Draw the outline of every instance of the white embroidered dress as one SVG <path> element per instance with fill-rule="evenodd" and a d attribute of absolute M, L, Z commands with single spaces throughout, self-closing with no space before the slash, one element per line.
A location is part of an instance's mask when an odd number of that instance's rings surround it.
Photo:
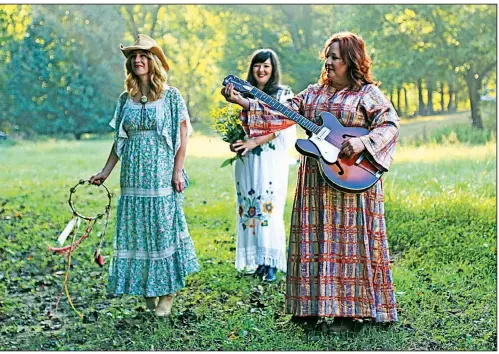
<path fill-rule="evenodd" d="M 290 158 L 288 154 L 288 149 L 293 146 L 296 140 L 296 127 L 294 125 L 278 133 L 275 139 L 254 149 L 243 157 L 243 161 L 237 160 L 235 164 L 235 174 L 237 205 L 236 210 L 237 216 L 236 255 L 235 268 L 240 271 L 254 271 L 258 265 L 266 265 L 277 268 L 282 271 L 286 271 L 286 236 L 283 216 L 288 185 L 288 178 Z M 294 96 L 288 87 L 281 87 L 275 98 L 282 103 Z"/>

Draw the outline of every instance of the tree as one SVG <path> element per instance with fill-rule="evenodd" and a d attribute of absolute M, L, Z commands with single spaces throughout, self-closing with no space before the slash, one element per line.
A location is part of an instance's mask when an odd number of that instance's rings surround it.
<path fill-rule="evenodd" d="M 128 40 L 135 39 L 137 33 L 145 33 L 153 37 L 164 50 L 170 64 L 169 83 L 180 90 L 186 103 L 192 121 L 199 121 L 202 116 L 207 116 L 211 106 L 206 102 L 211 102 L 214 93 L 220 85 L 218 62 L 221 58 L 220 54 L 225 41 L 224 33 L 220 30 L 222 18 L 207 6 L 197 5 L 120 5 L 120 12 L 124 17 L 127 28 Z"/>
<path fill-rule="evenodd" d="M 8 84 L 11 88 L 9 98 L 17 104 L 9 107 L 9 112 L 23 129 L 45 134 L 72 134 L 78 139 L 85 133 L 104 132 L 109 131 L 107 124 L 111 118 L 117 98 L 116 88 L 122 80 L 122 74 L 116 75 L 123 59 L 116 55 L 109 55 L 109 50 L 112 46 L 107 35 L 99 30 L 104 23 L 94 22 L 97 18 L 101 19 L 110 14 L 109 9 L 99 8 L 99 17 L 90 8 L 62 5 L 52 6 L 33 6 L 33 19 L 24 39 L 12 54 L 12 60 L 6 67 L 9 74 Z"/>
<path fill-rule="evenodd" d="M 31 5 L 2 5 L 0 8 L 0 62 L 7 64 L 12 63 L 12 51 L 16 51 L 26 34 L 27 28 L 31 20 Z M 0 130 L 4 130 L 10 132 L 16 129 L 16 123 L 12 115 L 7 114 L 9 108 L 17 103 L 11 100 L 8 94 L 12 88 L 8 83 L 8 75 L 4 74 L 0 76 L 0 91 L 4 93 L 4 97 L 0 102 L 0 112 L 3 112 L 0 116 Z M 8 71 L 3 72 L 8 73 Z"/>
<path fill-rule="evenodd" d="M 496 53 L 496 32 L 496 7 L 492 5 L 457 5 L 440 10 L 442 16 L 449 19 L 449 25 L 447 29 L 448 38 L 447 42 L 449 51 L 449 59 L 455 71 L 462 75 L 466 82 L 470 101 L 472 117 L 472 125 L 477 128 L 483 128 L 483 122 L 480 113 L 480 91 L 484 81 L 490 72 L 494 70 L 497 62 Z M 454 21 L 451 20 L 454 15 L 455 17 Z"/>

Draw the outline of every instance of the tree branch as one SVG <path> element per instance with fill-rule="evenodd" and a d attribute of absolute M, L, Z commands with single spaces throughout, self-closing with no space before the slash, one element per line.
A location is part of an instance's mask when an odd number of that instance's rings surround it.
<path fill-rule="evenodd" d="M 138 35 L 138 30 L 134 19 L 133 10 L 134 5 L 125 5 L 124 7 L 129 17 L 129 20 L 127 21 L 126 22 L 133 37 L 136 38 Z"/>
<path fill-rule="evenodd" d="M 297 53 L 301 52 L 303 45 L 302 47 L 301 39 L 298 33 L 298 29 L 296 27 L 294 17 L 292 11 L 294 11 L 289 9 L 288 5 L 280 5 L 280 7 L 282 11 L 287 18 L 287 26 L 291 34 L 293 41 L 293 46 L 294 46 Z"/>
<path fill-rule="evenodd" d="M 159 5 L 156 12 L 153 14 L 153 18 L 152 25 L 150 31 L 150 35 L 153 39 L 154 37 L 154 33 L 155 27 L 158 21 L 158 17 L 160 9 L 164 6 L 163 5 Z"/>

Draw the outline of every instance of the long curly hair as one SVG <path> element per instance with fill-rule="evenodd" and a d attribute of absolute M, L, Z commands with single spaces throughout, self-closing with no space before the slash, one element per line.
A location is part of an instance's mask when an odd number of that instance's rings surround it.
<path fill-rule="evenodd" d="M 150 90 L 148 96 L 148 101 L 154 101 L 160 98 L 161 95 L 167 82 L 167 74 L 163 67 L 161 62 L 157 56 L 151 52 L 143 50 L 148 59 L 149 77 L 149 82 Z M 132 58 L 135 51 L 131 51 L 127 57 L 125 65 L 126 77 L 124 84 L 126 90 L 131 97 L 135 97 L 137 95 L 141 95 L 140 88 L 140 80 L 138 76 L 134 74 L 132 68 L 133 62 Z"/>
<path fill-rule="evenodd" d="M 265 85 L 262 91 L 272 96 L 279 90 L 280 80 L 280 65 L 279 60 L 277 54 L 273 50 L 269 49 L 260 49 L 253 52 L 248 69 L 247 76 L 247 81 L 252 85 L 256 87 L 257 83 L 254 77 L 253 72 L 253 66 L 259 63 L 263 63 L 269 58 L 272 66 L 272 70 L 271 75 L 268 81 Z"/>
<path fill-rule="evenodd" d="M 333 34 L 325 43 L 323 49 L 320 53 L 320 59 L 325 61 L 327 56 L 327 52 L 329 48 L 334 42 L 338 42 L 340 51 L 340 55 L 347 67 L 347 79 L 350 85 L 348 86 L 352 89 L 360 89 L 365 84 L 373 84 L 377 85 L 378 83 L 374 81 L 371 70 L 371 66 L 372 62 L 370 57 L 366 50 L 365 43 L 362 37 L 353 33 L 345 31 Z M 319 80 L 319 84 L 332 86 L 328 78 L 325 66 L 323 66 Z"/>

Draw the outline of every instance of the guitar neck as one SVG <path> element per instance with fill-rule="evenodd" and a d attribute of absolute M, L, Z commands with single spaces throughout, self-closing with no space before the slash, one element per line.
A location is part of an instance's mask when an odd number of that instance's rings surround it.
<path fill-rule="evenodd" d="M 317 134 L 321 131 L 321 127 L 302 116 L 293 111 L 262 91 L 253 86 L 250 92 L 257 98 L 262 101 L 268 104 L 272 109 L 276 110 L 285 115 L 290 119 L 294 121 L 302 127 L 307 130 L 313 133 Z"/>

